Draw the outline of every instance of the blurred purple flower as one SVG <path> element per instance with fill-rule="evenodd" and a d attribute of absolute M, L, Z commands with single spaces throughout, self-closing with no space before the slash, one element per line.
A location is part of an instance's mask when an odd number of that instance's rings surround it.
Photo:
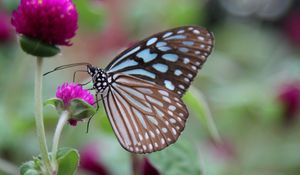
<path fill-rule="evenodd" d="M 300 82 L 291 82 L 293 83 L 288 83 L 283 85 L 280 87 L 278 96 L 279 100 L 283 105 L 283 117 L 286 122 L 288 122 L 292 121 L 297 118 L 297 115 L 299 118 L 300 106 Z"/>
<path fill-rule="evenodd" d="M 12 29 L 10 24 L 10 20 L 8 19 L 10 19 L 9 14 L 8 16 L 5 12 L 1 11 L 0 12 L 0 43 L 8 41 L 12 38 Z"/>
<path fill-rule="evenodd" d="M 71 45 L 70 39 L 75 36 L 75 33 L 78 27 L 77 20 L 78 22 L 78 15 L 75 6 L 71 0 L 21 0 L 18 9 L 13 12 L 12 19 L 11 21 L 17 32 L 23 35 L 34 38 L 39 39 L 44 42 L 49 44 L 56 45 Z"/>
<path fill-rule="evenodd" d="M 98 146 L 98 144 L 87 144 L 80 152 L 80 164 L 79 168 L 82 170 L 89 172 L 95 175 L 108 175 L 110 174 L 103 164 L 101 163 L 100 158 Z"/>
<path fill-rule="evenodd" d="M 93 105 L 95 101 L 94 98 L 94 96 L 87 90 L 83 89 L 81 85 L 70 83 L 71 84 L 65 83 L 63 85 L 58 87 L 56 93 L 56 97 L 62 100 L 64 103 L 65 108 L 67 109 L 69 105 L 71 100 L 76 99 L 81 99 L 90 104 Z M 75 126 L 76 126 L 77 122 L 77 120 L 71 118 L 69 121 L 70 125 Z"/>
<path fill-rule="evenodd" d="M 141 167 L 142 175 L 158 175 L 160 174 L 158 170 L 152 165 L 148 158 L 145 157 L 143 160 Z"/>
<path fill-rule="evenodd" d="M 297 45 L 300 45 L 300 9 L 297 10 L 289 14 L 285 19 L 284 24 L 284 28 L 288 37 Z"/>

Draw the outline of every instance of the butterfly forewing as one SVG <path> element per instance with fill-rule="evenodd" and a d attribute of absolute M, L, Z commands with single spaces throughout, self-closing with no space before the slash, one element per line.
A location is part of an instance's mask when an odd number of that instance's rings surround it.
<path fill-rule="evenodd" d="M 176 93 L 181 97 L 189 86 L 191 82 L 196 75 L 198 70 L 206 60 L 210 53 L 211 53 L 214 41 L 213 34 L 201 27 L 197 26 L 187 26 L 173 29 L 162 32 L 149 37 L 136 44 L 123 52 L 112 61 L 106 68 L 107 73 L 112 74 L 117 73 L 121 73 L 134 76 L 146 80 L 153 82 L 168 89 Z"/>
<path fill-rule="evenodd" d="M 160 150 L 175 142 L 183 130 L 188 116 L 188 112 L 185 105 L 178 94 L 167 89 L 162 86 L 158 86 L 153 82 L 141 79 L 137 77 L 120 73 L 117 73 L 111 76 L 112 83 L 105 94 L 102 95 L 105 108 L 114 131 L 121 145 L 128 151 L 136 153 L 148 153 Z"/>

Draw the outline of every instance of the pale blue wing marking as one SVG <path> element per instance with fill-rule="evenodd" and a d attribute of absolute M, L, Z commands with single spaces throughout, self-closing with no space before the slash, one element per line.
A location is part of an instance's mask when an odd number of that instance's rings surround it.
<path fill-rule="evenodd" d="M 147 46 L 151 45 L 157 41 L 159 39 L 155 38 L 152 38 L 148 40 L 146 44 Z"/>
<path fill-rule="evenodd" d="M 133 60 L 127 60 L 115 66 L 108 71 L 108 73 L 111 72 L 117 71 L 127 67 L 139 65 L 137 64 L 139 63 Z"/>
<path fill-rule="evenodd" d="M 128 52 L 122 56 L 116 61 L 114 61 L 116 62 L 109 67 L 112 68 L 113 67 L 124 59 L 126 59 L 129 55 L 133 54 L 139 50 L 140 50 L 141 46 L 137 46 L 139 47 L 136 47 Z"/>
<path fill-rule="evenodd" d="M 194 42 L 192 41 L 183 41 L 182 43 L 187 46 L 193 46 L 194 44 Z"/>
<path fill-rule="evenodd" d="M 189 51 L 190 50 L 184 47 L 180 47 L 179 50 L 180 51 L 184 53 L 185 53 Z"/>
<path fill-rule="evenodd" d="M 164 73 L 166 73 L 168 69 L 168 66 L 164 64 L 158 63 L 157 63 L 152 66 L 152 67 L 158 71 Z"/>
<path fill-rule="evenodd" d="M 165 39 L 166 40 L 179 39 L 184 39 L 187 37 L 184 35 L 173 35 L 175 36 L 171 36 Z"/>
<path fill-rule="evenodd" d="M 143 69 L 134 69 L 132 70 L 125 71 L 122 73 L 133 75 L 141 75 L 146 76 L 150 78 L 155 79 L 156 75 L 155 74 Z"/>
<path fill-rule="evenodd" d="M 175 88 L 175 87 L 172 83 L 171 81 L 167 80 L 165 80 L 164 83 L 166 88 L 171 89 L 169 90 L 174 90 Z"/>
<path fill-rule="evenodd" d="M 165 42 L 157 42 L 156 45 L 156 47 L 161 47 L 167 45 L 167 43 Z"/>
<path fill-rule="evenodd" d="M 178 69 L 176 69 L 174 73 L 176 76 L 180 76 L 182 73 L 182 71 Z"/>
<path fill-rule="evenodd" d="M 171 48 L 166 46 L 162 46 L 164 47 L 158 47 L 159 50 L 165 52 L 169 50 L 171 50 Z"/>
<path fill-rule="evenodd" d="M 173 34 L 172 32 L 168 32 L 164 34 L 163 37 L 164 38 L 169 36 Z"/>
<path fill-rule="evenodd" d="M 157 57 L 157 54 L 155 53 L 150 53 L 150 49 L 147 49 L 140 51 L 136 56 L 142 59 L 144 59 L 142 60 L 146 63 L 149 62 L 153 60 Z"/>
<path fill-rule="evenodd" d="M 168 61 L 175 62 L 178 60 L 178 55 L 174 54 L 166 54 L 162 55 L 162 58 Z"/>

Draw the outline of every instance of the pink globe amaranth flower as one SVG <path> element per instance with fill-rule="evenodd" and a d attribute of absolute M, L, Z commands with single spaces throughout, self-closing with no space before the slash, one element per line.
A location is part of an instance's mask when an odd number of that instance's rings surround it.
<path fill-rule="evenodd" d="M 71 45 L 70 39 L 75 36 L 75 33 L 78 27 L 78 14 L 74 5 L 71 0 L 21 0 L 21 1 L 17 9 L 13 13 L 11 21 L 16 30 L 16 32 L 28 37 L 38 39 L 48 44 L 55 45 Z"/>
<path fill-rule="evenodd" d="M 87 90 L 83 89 L 80 85 L 72 83 L 64 83 L 63 85 L 58 87 L 56 93 L 56 97 L 62 100 L 63 100 L 65 106 L 68 106 L 70 102 L 70 101 L 76 98 L 81 99 L 92 105 L 94 104 L 95 100 L 94 101 L 94 96 Z"/>
<path fill-rule="evenodd" d="M 90 104 L 90 105 L 94 105 L 95 99 L 94 101 L 94 96 L 87 90 L 83 89 L 80 85 L 72 83 L 68 84 L 69 83 L 64 83 L 63 85 L 58 87 L 56 93 L 56 97 L 62 100 L 64 104 L 65 109 L 69 109 L 68 108 L 70 104 L 71 100 L 76 99 L 80 99 Z M 74 126 L 78 125 L 77 124 L 78 119 L 75 119 L 71 118 L 68 120 L 70 125 Z"/>
<path fill-rule="evenodd" d="M 0 43 L 8 41 L 12 38 L 12 30 L 9 20 L 10 17 L 4 12 L 0 11 Z"/>
<path fill-rule="evenodd" d="M 291 82 L 282 85 L 279 90 L 278 98 L 281 103 L 283 106 L 283 116 L 284 121 L 289 123 L 293 121 L 297 118 L 300 117 L 300 82 Z"/>

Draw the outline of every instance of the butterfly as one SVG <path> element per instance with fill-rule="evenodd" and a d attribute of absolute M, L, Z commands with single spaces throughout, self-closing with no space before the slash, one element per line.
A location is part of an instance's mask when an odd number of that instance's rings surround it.
<path fill-rule="evenodd" d="M 100 94 L 107 115 L 114 132 L 122 147 L 128 151 L 134 153 L 149 153 L 161 150 L 175 142 L 183 131 L 189 114 L 186 106 L 181 98 L 195 77 L 198 71 L 211 53 L 214 45 L 214 38 L 213 34 L 203 27 L 197 26 L 184 26 L 164 31 L 153 35 L 135 44 L 126 50 L 122 52 L 104 69 L 99 68 L 87 63 L 82 63 L 87 65 L 87 72 L 92 77 L 93 87 L 92 89 L 96 90 L 96 100 Z M 75 66 L 71 64 L 69 67 Z"/>

